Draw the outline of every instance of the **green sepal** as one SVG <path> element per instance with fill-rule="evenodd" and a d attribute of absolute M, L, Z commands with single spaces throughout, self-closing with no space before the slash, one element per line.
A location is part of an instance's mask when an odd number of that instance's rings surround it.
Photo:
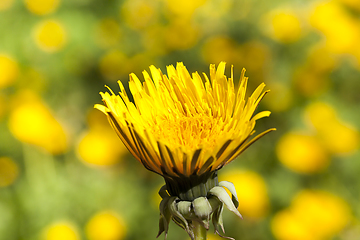
<path fill-rule="evenodd" d="M 218 225 L 219 227 L 220 225 L 222 232 L 226 233 L 225 232 L 223 224 L 222 214 L 223 210 L 223 205 L 221 202 L 221 206 L 217 209 L 216 208 L 216 212 L 215 210 L 212 217 L 212 220 L 214 227 L 216 233 L 219 233 L 218 229 Z"/>
<path fill-rule="evenodd" d="M 215 186 L 217 187 L 213 187 L 208 193 L 218 198 L 229 210 L 233 212 L 239 217 L 242 219 L 242 216 L 235 206 L 232 200 L 224 188 L 219 186 Z"/>
<path fill-rule="evenodd" d="M 210 216 L 212 212 L 212 208 L 206 197 L 199 197 L 195 199 L 194 199 L 192 203 L 193 208 L 196 215 L 198 217 L 203 220 L 205 219 L 209 219 Z"/>
<path fill-rule="evenodd" d="M 236 208 L 238 208 L 239 204 L 239 203 L 235 187 L 233 183 L 226 181 L 221 181 L 220 183 L 219 181 L 219 186 L 224 187 L 228 189 L 232 195 L 232 200 Z"/>
<path fill-rule="evenodd" d="M 212 220 L 214 227 L 215 231 L 215 235 L 216 234 L 223 238 L 234 240 L 234 238 L 229 237 L 225 236 L 220 233 L 219 228 L 219 226 L 224 234 L 225 232 L 223 224 L 222 211 L 223 213 L 223 204 L 221 204 L 221 205 L 213 214 Z"/>
<path fill-rule="evenodd" d="M 180 201 L 175 205 L 177 205 L 177 209 L 181 215 L 182 214 L 185 218 L 189 219 L 194 217 L 195 216 L 193 211 L 192 210 L 192 202 L 190 201 Z"/>
<path fill-rule="evenodd" d="M 168 194 L 166 185 L 163 185 L 160 189 L 158 193 L 162 199 L 167 198 L 165 197 L 169 197 L 169 194 Z"/>
<path fill-rule="evenodd" d="M 168 205 L 170 209 L 171 214 L 175 223 L 181 227 L 186 230 L 186 231 L 190 236 L 191 238 L 192 231 L 190 230 L 188 222 L 184 217 L 178 210 L 176 202 L 176 200 L 180 200 L 176 197 L 174 197 L 174 200 L 168 203 Z"/>
<path fill-rule="evenodd" d="M 163 233 L 161 232 L 165 232 L 165 240 L 167 237 L 167 233 L 169 228 L 169 224 L 171 219 L 171 213 L 169 207 L 168 209 L 168 205 L 169 201 L 173 201 L 173 198 L 176 198 L 174 197 L 166 197 L 161 200 L 159 208 L 160 210 L 159 230 L 157 237 L 158 237 Z"/>

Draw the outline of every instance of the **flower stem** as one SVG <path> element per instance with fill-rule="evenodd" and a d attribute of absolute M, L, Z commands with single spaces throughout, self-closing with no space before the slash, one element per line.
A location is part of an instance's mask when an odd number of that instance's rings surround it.
<path fill-rule="evenodd" d="M 199 222 L 193 221 L 193 233 L 194 231 L 195 240 L 206 240 L 206 234 L 207 232 L 204 226 L 202 226 Z"/>

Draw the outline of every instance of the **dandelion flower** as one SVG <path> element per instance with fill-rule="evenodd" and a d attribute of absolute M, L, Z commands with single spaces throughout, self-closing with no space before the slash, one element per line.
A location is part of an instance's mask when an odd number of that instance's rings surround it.
<path fill-rule="evenodd" d="M 151 76 L 144 70 L 143 75 L 145 80 L 142 84 L 135 74 L 130 74 L 129 87 L 135 101 L 131 102 L 122 83 L 118 81 L 120 88 L 119 95 L 115 95 L 110 88 L 108 92 L 100 93 L 105 105 L 95 105 L 95 107 L 107 115 L 110 123 L 127 148 L 144 167 L 151 171 L 163 176 L 166 184 L 160 189 L 159 194 L 163 199 L 160 205 L 160 228 L 159 235 L 163 232 L 167 233 L 170 219 L 186 230 L 193 240 L 198 224 L 208 230 L 211 218 L 216 231 L 219 235 L 219 227 L 223 230 L 221 213 L 224 205 L 240 217 L 242 215 L 237 211 L 238 202 L 234 186 L 229 182 L 218 182 L 217 171 L 235 159 L 248 147 L 257 140 L 274 129 L 270 129 L 257 135 L 250 140 L 251 136 L 255 133 L 254 128 L 257 120 L 270 115 L 270 111 L 264 111 L 253 115 L 259 103 L 268 91 L 263 91 L 265 84 L 260 84 L 246 102 L 245 97 L 248 79 L 245 75 L 244 68 L 241 74 L 239 90 L 235 91 L 232 70 L 230 79 L 225 76 L 225 62 L 221 62 L 216 70 L 215 65 L 210 65 L 210 79 L 204 73 L 204 82 L 197 72 L 190 75 L 183 63 L 178 63 L 176 67 L 167 66 L 167 76 L 154 66 L 150 66 Z M 231 199 L 223 187 L 227 187 L 232 194 Z"/>

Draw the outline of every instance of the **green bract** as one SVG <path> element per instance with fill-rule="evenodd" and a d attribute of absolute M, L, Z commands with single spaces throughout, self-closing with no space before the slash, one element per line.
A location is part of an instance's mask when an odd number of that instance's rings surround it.
<path fill-rule="evenodd" d="M 222 237 L 232 239 L 221 235 L 220 230 L 225 233 L 223 225 L 222 214 L 224 205 L 231 211 L 241 218 L 243 218 L 237 208 L 239 205 L 234 185 L 230 182 L 224 181 L 217 183 L 216 185 L 208 191 L 207 196 L 199 196 L 190 201 L 188 200 L 182 200 L 178 197 L 169 195 L 166 184 L 160 189 L 159 194 L 162 198 L 159 208 L 160 208 L 159 230 L 158 237 L 165 231 L 165 240 L 167 236 L 170 220 L 172 220 L 187 232 L 192 240 L 195 240 L 193 229 L 193 222 L 199 222 L 207 231 L 209 228 L 211 219 L 215 230 L 215 233 Z M 204 183 L 192 188 L 203 188 L 206 183 Z M 231 199 L 225 189 L 226 188 L 231 192 L 232 196 Z"/>

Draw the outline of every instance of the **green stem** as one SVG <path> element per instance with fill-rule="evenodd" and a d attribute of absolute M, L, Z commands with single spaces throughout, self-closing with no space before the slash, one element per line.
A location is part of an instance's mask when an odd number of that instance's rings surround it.
<path fill-rule="evenodd" d="M 206 235 L 207 231 L 199 222 L 193 221 L 193 233 L 194 231 L 195 240 L 206 240 Z"/>

